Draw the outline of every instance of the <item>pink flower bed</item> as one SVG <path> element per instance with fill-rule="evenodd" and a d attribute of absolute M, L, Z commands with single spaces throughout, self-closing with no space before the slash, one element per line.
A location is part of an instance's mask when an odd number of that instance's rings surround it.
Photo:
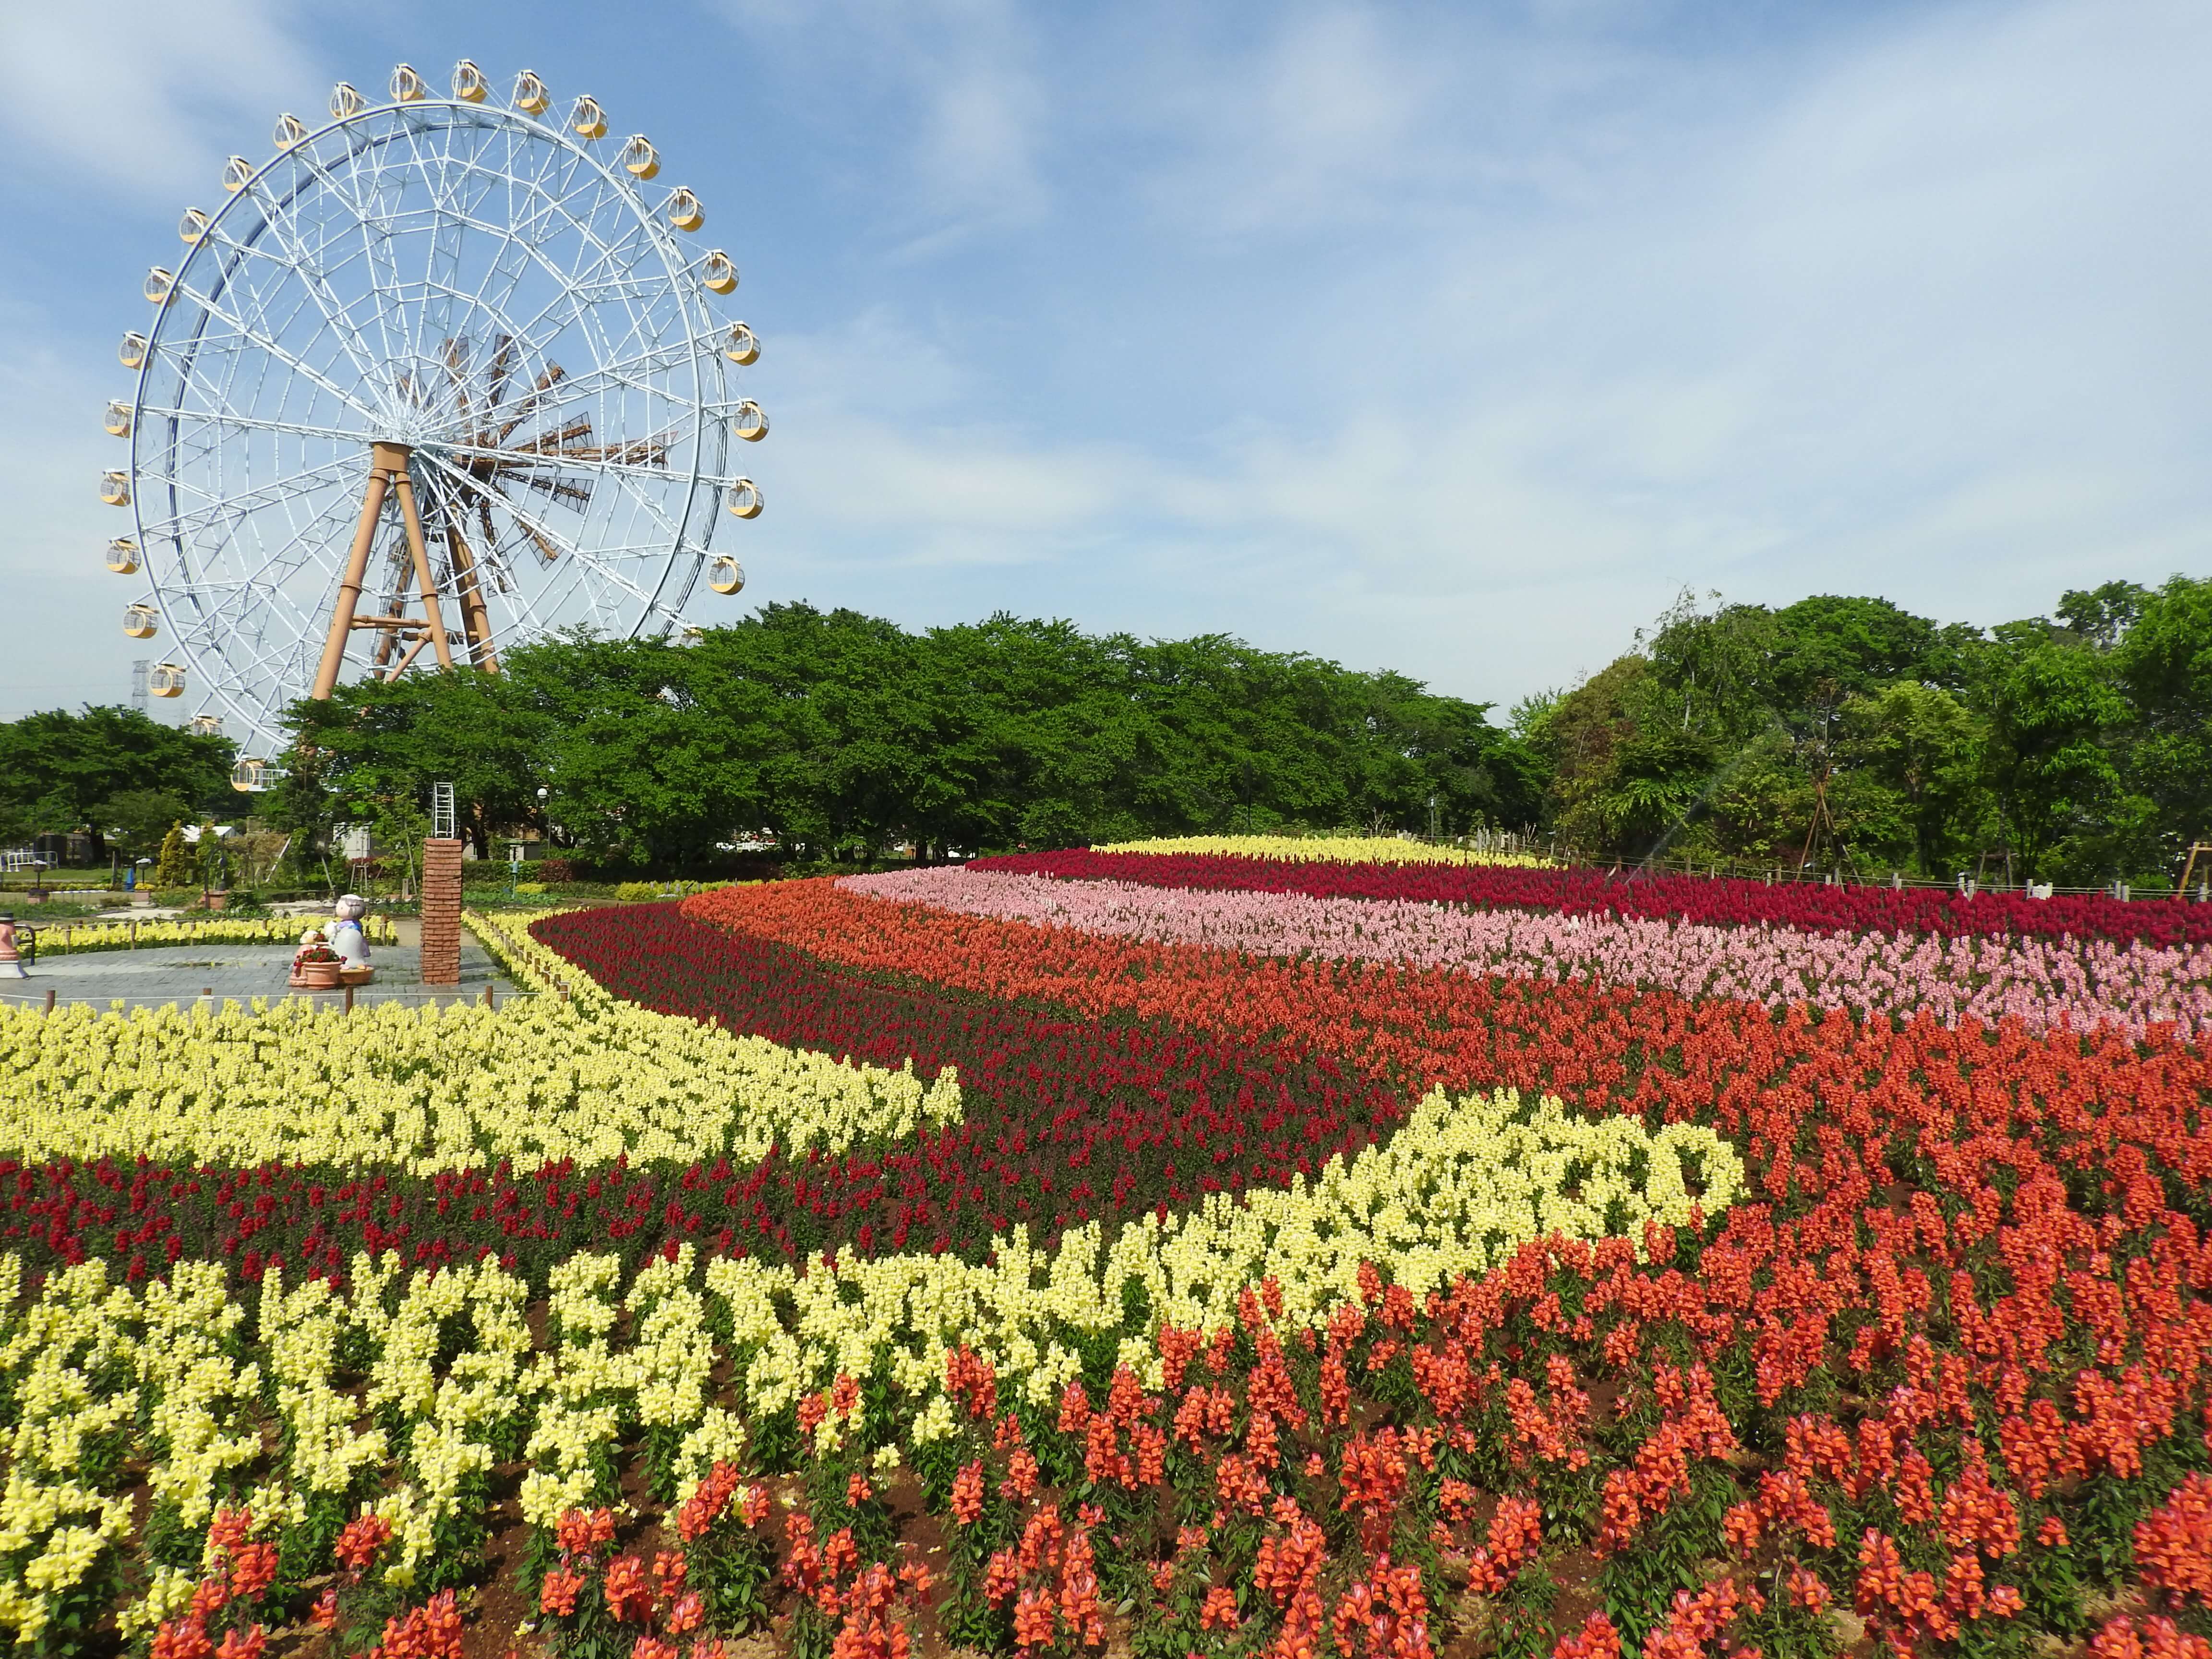
<path fill-rule="evenodd" d="M 1607 915 L 1732 927 L 1766 925 L 1813 932 L 2137 939 L 2160 945 L 2212 945 L 2212 906 L 2160 901 L 2124 902 L 2109 896 L 2071 894 L 2039 901 L 2017 892 L 1965 895 L 1945 890 L 1843 886 L 1686 877 L 1635 878 L 1590 869 L 1542 869 L 1428 864 L 1364 864 L 1212 854 L 1118 854 L 1072 849 L 979 860 L 970 868 L 1086 881 L 1110 881 L 1191 890 L 1246 890 L 1324 897 L 1432 902 L 1553 913 Z"/>
<path fill-rule="evenodd" d="M 1070 927 L 1085 933 L 1282 957 L 1346 957 L 1522 978 L 1579 980 L 1668 990 L 1686 998 L 1723 997 L 1778 1010 L 1796 1002 L 1905 1018 L 1924 1013 L 1947 1024 L 2016 1018 L 2031 1029 L 2112 1024 L 2139 1036 L 2154 1024 L 2172 1024 L 2185 1042 L 2212 1030 L 2212 946 L 2054 939 L 1803 932 L 1776 926 L 1721 927 L 1667 920 L 1468 908 L 1432 903 L 1226 890 L 1197 890 L 941 867 L 847 878 L 842 884 L 879 898 L 915 902 L 968 915 Z"/>

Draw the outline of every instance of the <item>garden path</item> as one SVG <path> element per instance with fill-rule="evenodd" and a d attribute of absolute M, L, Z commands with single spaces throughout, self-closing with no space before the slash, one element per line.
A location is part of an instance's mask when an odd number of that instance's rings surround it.
<path fill-rule="evenodd" d="M 0 1001 L 43 1003 L 51 987 L 58 1002 L 105 1005 L 118 1000 L 131 1006 L 190 1006 L 205 995 L 246 1003 L 257 997 L 274 999 L 290 994 L 285 979 L 295 947 L 289 945 L 189 945 L 93 952 L 44 958 L 30 968 L 28 978 L 0 983 Z M 452 1002 L 480 1000 L 488 987 L 501 1000 L 518 989 L 474 939 L 464 933 L 459 986 L 428 988 L 421 984 L 417 951 L 404 945 L 374 948 L 376 981 L 355 992 L 356 1003 L 389 1000 Z M 342 1003 L 343 991 L 313 994 L 318 1002 Z"/>

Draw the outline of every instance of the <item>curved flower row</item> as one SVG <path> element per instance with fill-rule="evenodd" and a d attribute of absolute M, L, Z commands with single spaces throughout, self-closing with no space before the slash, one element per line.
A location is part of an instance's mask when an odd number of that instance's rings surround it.
<path fill-rule="evenodd" d="M 1685 1224 L 1726 1208 L 1740 1186 L 1741 1163 L 1710 1130 L 1582 1119 L 1503 1094 L 1489 1101 L 1428 1100 L 1392 1147 L 1329 1161 L 1317 1182 L 1125 1228 L 1108 1250 L 1095 1224 L 1042 1254 L 1016 1235 L 984 1266 L 922 1254 L 838 1264 L 809 1275 L 724 1256 L 700 1266 L 689 1243 L 653 1256 L 622 1295 L 616 1258 L 574 1254 L 551 1269 L 546 1346 L 536 1346 L 522 1316 L 529 1289 L 490 1257 L 403 1278 L 396 1253 L 355 1257 L 349 1297 L 319 1271 L 291 1289 L 276 1264 L 261 1274 L 257 1355 L 241 1352 L 221 1270 L 188 1261 L 142 1291 L 112 1284 L 102 1261 L 64 1269 L 0 1334 L 0 1376 L 21 1401 L 0 1574 L 18 1537 L 14 1577 L 0 1576 L 0 1620 L 32 1638 L 129 1532 L 129 1504 L 106 1495 L 129 1462 L 149 1461 L 154 1530 L 191 1534 L 234 1502 L 298 1551 L 360 1519 L 381 1525 L 389 1583 L 433 1589 L 458 1581 L 485 1533 L 486 1479 L 494 1463 L 522 1452 L 524 1518 L 548 1529 L 568 1510 L 606 1500 L 622 1424 L 647 1430 L 650 1484 L 662 1498 L 688 1501 L 716 1462 L 745 1455 L 750 1436 L 841 1376 L 889 1376 L 902 1401 L 888 1430 L 919 1449 L 955 1435 L 967 1409 L 956 1385 L 963 1362 L 1006 1374 L 1036 1412 L 1082 1385 L 1086 1347 L 1100 1340 L 1150 1389 L 1168 1382 L 1159 1332 L 1234 1327 L 1249 1285 L 1263 1279 L 1282 1329 L 1316 1331 L 1388 1261 L 1404 1291 L 1420 1295 L 1501 1264 L 1541 1237 L 1589 1239 Z M 181 1614 L 198 1580 L 173 1560 L 161 1564 L 124 1628 L 147 1629 Z M 265 1367 L 288 1455 L 266 1468 L 254 1405 Z M 710 1403 L 712 1370 L 724 1354 L 735 1362 L 740 1412 Z M 350 1351 L 365 1379 L 358 1405 L 336 1387 Z M 470 1333 L 461 1354 L 440 1362 L 457 1322 Z M 617 1344 L 612 1328 L 627 1309 L 632 1334 Z"/>
<path fill-rule="evenodd" d="M 1902 1019 L 1924 1012 L 1948 1024 L 2017 1018 L 2031 1029 L 2112 1024 L 2136 1036 L 2163 1023 L 2188 1042 L 2212 1030 L 2212 943 L 2183 946 L 1981 935 L 1852 935 L 1769 927 L 1724 927 L 1677 921 L 1455 908 L 1402 901 L 1330 898 L 1226 890 L 1188 891 L 1121 882 L 1068 881 L 969 867 L 945 866 L 842 878 L 847 888 L 872 896 L 1099 934 L 1267 956 L 1337 957 L 1549 981 L 1575 979 L 1665 990 L 1686 999 L 1727 998 L 1778 1011 L 1800 1002 Z"/>
<path fill-rule="evenodd" d="M 1946 1027 L 1924 1013 L 1900 1024 L 1796 1007 L 1778 1015 L 1746 1002 L 1574 981 L 1498 979 L 1345 958 L 1262 958 L 1209 947 L 1110 938 L 870 897 L 824 880 L 729 890 L 685 902 L 684 912 L 749 940 L 772 940 L 855 971 L 906 977 L 1001 1001 L 1048 1004 L 1100 1021 L 1158 1020 L 1238 1041 L 1266 1041 L 1294 1054 L 1329 1053 L 1413 1090 L 1506 1087 L 1562 1096 L 1575 1106 L 1708 1122 L 1731 1136 L 1778 1098 L 1817 1097 L 1836 1104 L 1874 1090 L 1890 1110 L 1983 1090 L 2011 1101 L 2062 1101 L 2084 1110 L 2167 1115 L 2212 1087 L 2212 1063 L 2164 1027 L 2134 1042 L 2118 1031 L 2034 1033 L 2015 1020 Z"/>
<path fill-rule="evenodd" d="M 2212 942 L 2212 906 L 2168 901 L 2125 902 L 2104 896 L 2069 895 L 2038 901 L 2016 893 L 1978 893 L 1972 897 L 1948 890 L 1762 883 L 1738 878 L 1629 875 L 1585 869 L 1534 869 L 1416 862 L 1298 862 L 1281 858 L 1073 850 L 975 860 L 968 868 L 1081 880 L 1127 882 L 1186 890 L 1235 890 L 1527 909 L 1568 915 L 1607 914 L 1626 918 L 1677 919 L 1719 927 L 1766 924 L 1810 932 L 2138 939 L 2164 947 Z"/>
<path fill-rule="evenodd" d="M 1293 836 L 1224 835 L 1160 838 L 1101 845 L 1094 850 L 1107 854 L 1176 855 L 1219 855 L 1292 861 L 1408 865 L 1432 864 L 1534 868 L 1549 868 L 1548 860 L 1533 854 L 1428 843 L 1393 836 Z"/>
<path fill-rule="evenodd" d="M 45 1015 L 25 1006 L 0 1008 L 0 1155 L 28 1163 L 112 1158 L 250 1167 L 272 1162 L 344 1170 L 391 1167 L 416 1172 L 562 1162 L 590 1169 L 614 1163 L 729 1159 L 751 1166 L 779 1147 L 786 1157 L 839 1153 L 960 1121 L 957 1073 L 945 1066 L 926 1085 L 911 1069 L 847 1063 L 753 1036 L 738 1036 L 597 997 L 586 1005 L 540 997 L 502 1006 L 372 1004 L 349 1012 L 288 1000 L 249 1009 L 230 1002 L 216 1014 L 167 1007 L 112 1013 L 76 1005 Z"/>
<path fill-rule="evenodd" d="M 931 987 L 878 985 L 827 966 L 805 952 L 689 920 L 676 905 L 575 912 L 532 924 L 535 935 L 606 985 L 649 1008 L 690 1016 L 785 1044 L 914 1066 L 923 1075 L 957 1066 L 964 1121 L 868 1157 L 763 1166 L 748 1183 L 742 1231 L 749 1248 L 797 1255 L 845 1244 L 866 1255 L 920 1245 L 973 1255 L 1016 1224 L 1034 1223 L 1047 1234 L 1164 1205 L 1179 1209 L 1208 1193 L 1312 1178 L 1334 1152 L 1351 1156 L 1404 1116 L 1400 1094 L 1377 1079 L 1342 1066 L 1327 1047 L 1292 1049 L 1261 1037 L 1231 1041 L 1173 1020 L 1108 1023 L 1026 1007 L 1019 1000 L 945 994 Z"/>
<path fill-rule="evenodd" d="M 43 957 L 89 952 L 191 944 L 290 944 L 310 922 L 298 916 L 235 917 L 218 915 L 202 919 L 123 921 L 82 923 L 44 923 L 37 926 L 39 955 Z M 393 924 L 388 917 L 374 915 L 362 918 L 362 926 L 371 944 L 392 945 L 397 939 Z"/>

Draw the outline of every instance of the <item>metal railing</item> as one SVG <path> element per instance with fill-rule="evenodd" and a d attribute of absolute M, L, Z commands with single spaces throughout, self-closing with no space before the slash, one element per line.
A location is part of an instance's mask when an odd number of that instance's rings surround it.
<path fill-rule="evenodd" d="M 251 1008 L 255 1000 L 274 1005 L 295 1000 L 346 1012 L 379 1003 L 399 1003 L 415 1006 L 477 1003 L 493 1010 L 549 997 L 563 1003 L 570 1000 L 564 985 L 549 992 L 524 988 L 504 988 L 488 985 L 480 988 L 340 988 L 325 992 L 289 988 L 243 997 L 204 988 L 198 996 L 173 994 L 158 1000 L 60 995 L 53 986 L 27 994 L 0 993 L 0 1004 L 27 1005 L 51 1012 L 60 1006 L 88 1006 L 105 1010 L 118 1000 L 132 1007 L 196 1006 Z"/>

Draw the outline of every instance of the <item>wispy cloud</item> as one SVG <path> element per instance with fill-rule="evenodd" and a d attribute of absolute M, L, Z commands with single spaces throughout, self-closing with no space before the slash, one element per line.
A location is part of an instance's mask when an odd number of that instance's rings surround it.
<path fill-rule="evenodd" d="M 226 154 L 260 147 L 283 93 L 302 97 L 324 82 L 298 37 L 296 22 L 270 0 L 193 0 L 184 8 L 163 0 L 74 0 L 67 5 L 20 0 L 0 9 L 0 59 L 8 64 L 8 94 L 0 102 L 0 118 L 15 142 L 76 176 L 135 198 L 165 199 L 189 185 L 208 186 Z"/>

